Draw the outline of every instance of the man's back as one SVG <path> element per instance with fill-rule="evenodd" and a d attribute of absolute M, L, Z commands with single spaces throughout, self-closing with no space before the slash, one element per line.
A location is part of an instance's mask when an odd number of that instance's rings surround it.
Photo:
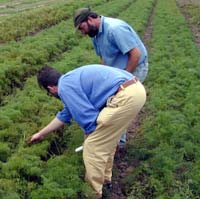
<path fill-rule="evenodd" d="M 126 71 L 115 68 L 109 67 L 102 65 L 95 64 L 93 65 L 87 65 L 73 70 L 67 73 L 60 78 L 58 86 L 58 92 L 62 97 L 62 93 L 69 92 L 70 92 L 72 98 L 73 94 L 77 97 L 76 100 L 78 100 L 78 95 L 81 95 L 81 93 L 85 93 L 84 94 L 97 109 L 99 109 L 104 105 L 105 105 L 107 98 L 114 94 L 122 83 L 133 78 L 133 75 L 129 73 Z"/>
<path fill-rule="evenodd" d="M 145 47 L 137 34 L 132 28 L 132 27 L 122 20 L 108 17 L 101 16 L 101 23 L 99 29 L 99 33 L 92 39 L 97 55 L 101 56 L 105 64 L 111 66 L 123 69 L 127 66 L 128 59 L 128 55 L 127 53 L 132 49 L 137 47 L 140 49 L 141 55 L 139 62 L 139 64 L 144 61 L 144 60 L 147 56 L 147 51 Z"/>

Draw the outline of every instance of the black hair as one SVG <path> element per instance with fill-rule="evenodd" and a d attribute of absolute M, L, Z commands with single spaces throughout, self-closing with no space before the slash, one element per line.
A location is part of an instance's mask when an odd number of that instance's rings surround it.
<path fill-rule="evenodd" d="M 97 18 L 99 15 L 97 13 L 93 12 L 91 12 L 88 17 Z"/>
<path fill-rule="evenodd" d="M 43 65 L 45 66 L 38 72 L 37 79 L 39 86 L 42 87 L 48 91 L 48 86 L 56 86 L 58 85 L 58 81 L 62 74 L 58 72 L 58 71 L 51 67 L 47 65 Z"/>
<path fill-rule="evenodd" d="M 97 13 L 91 12 L 80 22 L 82 23 L 83 22 L 87 22 L 88 18 L 88 17 L 97 18 L 99 15 Z"/>

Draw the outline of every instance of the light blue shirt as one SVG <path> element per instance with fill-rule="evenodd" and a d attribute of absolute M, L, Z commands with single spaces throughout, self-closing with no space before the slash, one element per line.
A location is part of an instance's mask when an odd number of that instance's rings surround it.
<path fill-rule="evenodd" d="M 107 17 L 101 16 L 101 22 L 99 30 L 99 33 L 93 38 L 92 39 L 96 54 L 102 58 L 104 62 L 104 64 L 122 69 L 125 69 L 127 65 L 128 61 L 128 52 L 132 49 L 138 47 L 141 53 L 141 56 L 138 65 L 139 65 L 144 62 L 147 57 L 147 51 L 144 45 L 137 34 L 132 28 L 132 27 L 125 22 L 121 20 Z"/>
<path fill-rule="evenodd" d="M 106 104 L 107 99 L 111 96 L 115 94 L 120 85 L 124 82 L 133 78 L 134 76 L 130 73 L 126 71 L 102 65 L 98 65 L 89 65 L 78 68 L 71 71 L 60 77 L 58 84 L 58 94 L 60 98 L 64 104 L 64 109 L 60 112 L 58 112 L 56 117 L 60 120 L 65 123 L 69 123 L 72 118 L 77 121 L 80 126 L 84 129 L 84 133 L 87 134 L 92 133 L 96 128 L 96 121 L 99 113 Z"/>

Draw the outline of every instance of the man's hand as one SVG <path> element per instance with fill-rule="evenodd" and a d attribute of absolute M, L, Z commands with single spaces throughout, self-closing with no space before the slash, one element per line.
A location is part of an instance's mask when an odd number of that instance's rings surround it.
<path fill-rule="evenodd" d="M 49 124 L 37 133 L 34 134 L 27 142 L 27 144 L 31 145 L 31 144 L 39 142 L 43 140 L 46 136 L 52 132 L 57 130 L 64 125 L 64 123 L 58 119 L 56 118 L 54 118 Z"/>
<path fill-rule="evenodd" d="M 33 135 L 32 136 L 27 142 L 28 146 L 29 145 L 42 141 L 44 138 L 44 137 L 39 131 L 38 133 L 36 133 Z"/>

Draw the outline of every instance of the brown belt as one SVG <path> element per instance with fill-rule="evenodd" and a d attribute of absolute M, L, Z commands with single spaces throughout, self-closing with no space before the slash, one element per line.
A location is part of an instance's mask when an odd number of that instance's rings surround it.
<path fill-rule="evenodd" d="M 118 92 L 119 92 L 125 88 L 135 83 L 139 80 L 136 76 L 135 78 L 127 81 L 120 85 L 120 86 L 117 91 Z"/>

